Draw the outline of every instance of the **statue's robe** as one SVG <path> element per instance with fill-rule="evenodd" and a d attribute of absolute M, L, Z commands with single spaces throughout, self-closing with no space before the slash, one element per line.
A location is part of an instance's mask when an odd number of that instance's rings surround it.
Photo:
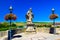
<path fill-rule="evenodd" d="M 29 19 L 29 17 L 30 16 L 26 15 L 26 19 Z M 32 13 L 32 16 L 31 21 L 33 17 L 34 19 L 34 15 Z"/>

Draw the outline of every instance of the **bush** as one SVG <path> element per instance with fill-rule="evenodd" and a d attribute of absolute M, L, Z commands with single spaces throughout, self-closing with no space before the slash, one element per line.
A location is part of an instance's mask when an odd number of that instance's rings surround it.
<path fill-rule="evenodd" d="M 2 24 L 0 24 L 0 28 L 3 28 L 5 26 Z"/>
<path fill-rule="evenodd" d="M 16 26 L 17 25 L 13 23 L 12 26 Z"/>
<path fill-rule="evenodd" d="M 8 27 L 9 23 L 5 22 L 1 24 L 5 27 Z"/>
<path fill-rule="evenodd" d="M 18 28 L 23 28 L 23 26 L 18 26 Z"/>
<path fill-rule="evenodd" d="M 60 28 L 60 26 L 56 26 L 56 28 Z"/>

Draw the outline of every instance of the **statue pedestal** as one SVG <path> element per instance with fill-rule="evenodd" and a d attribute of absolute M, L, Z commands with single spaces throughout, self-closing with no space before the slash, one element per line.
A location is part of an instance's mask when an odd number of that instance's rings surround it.
<path fill-rule="evenodd" d="M 27 27 L 26 32 L 36 32 L 36 29 L 34 24 L 27 24 Z"/>

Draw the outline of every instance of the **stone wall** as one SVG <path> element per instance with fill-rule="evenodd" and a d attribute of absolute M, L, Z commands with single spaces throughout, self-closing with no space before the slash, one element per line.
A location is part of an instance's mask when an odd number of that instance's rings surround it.
<path fill-rule="evenodd" d="M 49 33 L 49 29 L 51 28 L 37 28 L 37 30 L 36 28 L 37 32 L 44 32 Z"/>
<path fill-rule="evenodd" d="M 59 33 L 60 35 L 60 28 L 56 28 L 56 33 Z"/>
<path fill-rule="evenodd" d="M 23 29 L 16 29 L 16 33 L 18 34 L 23 32 Z"/>
<path fill-rule="evenodd" d="M 8 31 L 0 31 L 0 37 L 7 36 L 8 36 Z"/>
<path fill-rule="evenodd" d="M 36 30 L 40 32 L 44 32 L 49 33 L 50 29 L 51 28 L 37 28 Z M 60 28 L 55 28 L 55 33 L 59 33 L 60 35 Z"/>

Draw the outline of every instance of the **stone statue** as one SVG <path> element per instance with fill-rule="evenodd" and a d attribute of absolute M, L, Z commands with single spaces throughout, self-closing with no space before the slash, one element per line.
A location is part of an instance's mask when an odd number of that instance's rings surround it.
<path fill-rule="evenodd" d="M 32 8 L 30 8 L 26 15 L 27 23 L 28 24 L 32 24 L 32 20 L 34 16 L 33 16 L 32 12 Z"/>
<path fill-rule="evenodd" d="M 27 27 L 26 32 L 35 32 L 35 28 L 34 30 L 35 24 L 32 23 L 32 20 L 34 17 L 32 13 L 32 8 L 30 8 L 27 13 L 26 15 L 27 23 Z"/>

